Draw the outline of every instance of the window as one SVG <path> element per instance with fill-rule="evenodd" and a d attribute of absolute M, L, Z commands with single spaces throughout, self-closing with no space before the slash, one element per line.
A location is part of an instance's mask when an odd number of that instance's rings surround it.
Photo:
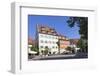
<path fill-rule="evenodd" d="M 47 41 L 44 42 L 47 43 Z"/>
<path fill-rule="evenodd" d="M 39 35 L 42 37 L 43 37 L 43 35 Z"/>
<path fill-rule="evenodd" d="M 46 39 L 48 36 L 45 36 Z"/>
<path fill-rule="evenodd" d="M 51 44 L 51 41 L 48 42 Z"/>
<path fill-rule="evenodd" d="M 58 39 L 58 37 L 55 38 Z"/>
<path fill-rule="evenodd" d="M 43 40 L 41 40 L 41 43 L 43 43 Z"/>
<path fill-rule="evenodd" d="M 51 38 L 49 36 L 48 34 L 48 38 Z"/>
<path fill-rule="evenodd" d="M 48 46 L 45 46 L 45 48 L 48 48 Z"/>
<path fill-rule="evenodd" d="M 39 46 L 42 48 L 43 48 L 43 46 Z"/>
<path fill-rule="evenodd" d="M 56 48 L 54 46 L 51 48 Z"/>
<path fill-rule="evenodd" d="M 55 42 L 52 43 L 55 44 Z"/>
<path fill-rule="evenodd" d="M 46 35 L 45 38 L 48 38 L 48 35 Z"/>
<path fill-rule="evenodd" d="M 51 36 L 48 37 L 51 38 Z"/>
<path fill-rule="evenodd" d="M 54 39 L 54 37 L 51 38 Z"/>
<path fill-rule="evenodd" d="M 58 48 L 56 45 L 56 50 Z"/>

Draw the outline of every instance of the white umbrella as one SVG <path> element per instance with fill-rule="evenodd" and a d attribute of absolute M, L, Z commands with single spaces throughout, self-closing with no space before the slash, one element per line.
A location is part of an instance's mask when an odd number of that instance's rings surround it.
<path fill-rule="evenodd" d="M 29 48 L 33 47 L 31 46 L 33 45 L 28 45 Z"/>
<path fill-rule="evenodd" d="M 29 49 L 28 53 L 32 54 L 36 54 L 38 52 L 32 51 Z"/>
<path fill-rule="evenodd" d="M 60 53 L 66 52 L 66 50 L 64 49 L 62 49 L 61 48 Z"/>

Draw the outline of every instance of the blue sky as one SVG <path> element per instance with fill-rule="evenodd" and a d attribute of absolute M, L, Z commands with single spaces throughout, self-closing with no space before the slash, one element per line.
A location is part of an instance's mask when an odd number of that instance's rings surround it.
<path fill-rule="evenodd" d="M 57 16 L 43 15 L 28 15 L 28 37 L 30 37 L 34 39 L 35 38 L 36 28 L 36 24 L 48 25 L 50 27 L 55 28 L 57 32 L 71 39 L 74 38 L 72 39 L 76 38 L 80 38 L 79 31 L 78 33 L 79 27 L 75 26 L 71 28 L 68 26 L 67 21 L 69 16 Z"/>

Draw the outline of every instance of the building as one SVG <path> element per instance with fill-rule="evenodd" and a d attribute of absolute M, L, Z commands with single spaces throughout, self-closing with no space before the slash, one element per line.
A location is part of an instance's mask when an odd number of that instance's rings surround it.
<path fill-rule="evenodd" d="M 77 42 L 78 44 L 79 39 L 70 39 L 70 46 L 75 47 L 77 47 Z"/>
<path fill-rule="evenodd" d="M 79 39 L 70 39 L 70 47 L 74 48 L 74 52 L 77 53 L 77 52 L 80 48 L 77 47 L 77 46 Z"/>
<path fill-rule="evenodd" d="M 58 33 L 55 29 L 48 26 L 41 25 L 37 25 L 36 39 L 38 48 L 39 48 L 39 52 L 41 53 L 43 51 L 47 48 L 48 48 L 48 51 L 52 54 L 54 54 L 65 51 L 65 47 L 66 49 L 68 47 L 70 43 L 68 39 L 64 36 L 62 35 L 58 35 Z"/>
<path fill-rule="evenodd" d="M 51 54 L 59 52 L 58 51 L 58 44 L 57 46 L 58 39 L 57 32 L 55 31 L 56 30 L 47 26 L 38 25 L 37 28 L 37 30 L 38 34 L 37 32 L 38 36 L 37 39 L 38 37 L 38 42 L 39 52 L 44 51 L 46 47 L 47 47 L 49 51 Z"/>
<path fill-rule="evenodd" d="M 66 36 L 61 35 L 57 36 L 59 37 L 59 47 L 60 53 L 64 53 L 62 52 L 66 51 L 66 49 L 70 44 L 70 42 L 68 38 L 66 38 Z"/>

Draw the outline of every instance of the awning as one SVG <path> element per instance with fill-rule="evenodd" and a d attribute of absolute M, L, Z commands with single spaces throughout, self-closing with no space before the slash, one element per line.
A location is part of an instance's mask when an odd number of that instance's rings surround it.
<path fill-rule="evenodd" d="M 28 53 L 32 54 L 36 54 L 37 52 L 29 50 Z"/>

